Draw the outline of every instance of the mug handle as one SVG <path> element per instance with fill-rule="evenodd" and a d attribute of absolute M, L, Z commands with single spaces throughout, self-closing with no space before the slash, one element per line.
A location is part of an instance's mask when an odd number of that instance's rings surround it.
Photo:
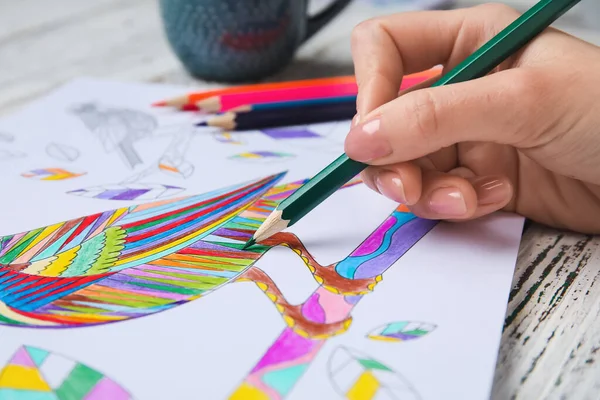
<path fill-rule="evenodd" d="M 321 29 L 343 10 L 353 0 L 337 0 L 325 9 L 317 14 L 313 16 L 308 18 L 306 35 L 303 40 L 303 42 L 310 38 Z"/>

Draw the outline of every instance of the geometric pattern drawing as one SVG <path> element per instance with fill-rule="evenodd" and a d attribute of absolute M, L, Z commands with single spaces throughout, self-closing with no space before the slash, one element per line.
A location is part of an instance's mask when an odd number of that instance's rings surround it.
<path fill-rule="evenodd" d="M 118 322 L 162 312 L 202 297 L 229 283 L 248 282 L 255 284 L 274 304 L 287 326 L 232 393 L 232 399 L 283 398 L 291 391 L 328 339 L 344 333 L 351 325 L 352 311 L 362 298 L 371 293 L 386 271 L 438 223 L 418 218 L 403 206 L 399 207 L 350 254 L 339 262 L 324 267 L 318 263 L 294 234 L 282 232 L 244 251 L 243 246 L 280 202 L 300 187 L 307 180 L 277 185 L 283 177 L 282 173 L 200 195 L 143 204 L 101 213 L 10 236 L 0 238 L 0 324 L 42 328 L 70 328 Z M 302 259 L 319 286 L 303 304 L 291 304 L 266 273 L 254 264 L 267 252 L 278 245 L 289 248 Z M 353 180 L 345 188 L 361 181 Z"/>
<path fill-rule="evenodd" d="M 63 180 L 70 179 L 85 175 L 85 172 L 74 172 L 60 168 L 43 168 L 29 171 L 20 175 L 26 178 L 30 178 L 38 180 L 50 181 Z"/>
<path fill-rule="evenodd" d="M 259 131 L 264 135 L 285 145 L 291 150 L 301 148 L 322 153 L 339 153 L 343 148 L 343 144 L 351 121 L 337 121 L 339 122 L 324 124 L 315 124 L 280 128 L 266 129 Z"/>
<path fill-rule="evenodd" d="M 340 346 L 334 350 L 328 361 L 328 374 L 331 382 L 341 398 L 352 400 L 395 400 L 399 399 L 416 400 L 421 398 L 407 380 L 382 363 L 356 350 Z"/>
<path fill-rule="evenodd" d="M 72 162 L 78 159 L 80 155 L 79 150 L 71 146 L 63 144 L 53 143 L 49 143 L 46 147 L 46 151 L 47 155 L 59 161 Z"/>
<path fill-rule="evenodd" d="M 73 190 L 66 193 L 69 194 L 84 197 L 106 200 L 117 200 L 132 201 L 130 200 L 142 201 L 155 200 L 175 196 L 186 189 L 170 185 L 138 183 L 131 183 L 129 184 L 122 184 L 104 185 Z"/>
<path fill-rule="evenodd" d="M 228 157 L 233 160 L 237 160 L 247 162 L 269 162 L 282 160 L 287 158 L 291 158 L 296 157 L 292 154 L 279 152 L 265 151 L 256 151 L 254 152 L 247 152 L 234 155 L 235 156 Z"/>
<path fill-rule="evenodd" d="M 231 144 L 236 145 L 241 145 L 245 143 L 240 139 L 240 135 L 231 133 L 232 132 L 216 132 L 211 134 L 216 141 L 223 143 Z"/>
<path fill-rule="evenodd" d="M 315 138 L 320 138 L 321 136 L 316 133 L 309 130 L 303 127 L 294 127 L 290 128 L 279 128 L 265 129 L 261 130 L 262 133 L 271 138 L 277 140 L 281 140 Z"/>
<path fill-rule="evenodd" d="M 429 323 L 409 321 L 404 321 L 402 322 L 398 322 L 390 323 L 375 329 L 368 334 L 367 338 L 380 341 L 399 342 L 417 339 L 422 337 L 432 332 L 437 326 L 433 324 Z"/>
<path fill-rule="evenodd" d="M 84 124 L 98 139 L 107 153 L 117 152 L 127 166 L 132 169 L 143 162 L 133 143 L 153 136 L 154 132 L 158 126 L 157 119 L 146 113 L 132 109 L 103 107 L 93 103 L 79 104 L 71 108 L 70 112 L 79 117 Z"/>
<path fill-rule="evenodd" d="M 114 381 L 88 366 L 38 348 L 29 346 L 21 346 L 0 372 L 0 399 L 5 400 L 112 400 L 128 400 L 132 398 L 127 391 Z"/>

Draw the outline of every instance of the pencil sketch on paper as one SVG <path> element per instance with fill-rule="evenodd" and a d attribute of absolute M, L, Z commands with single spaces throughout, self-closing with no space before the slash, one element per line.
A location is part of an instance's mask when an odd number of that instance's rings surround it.
<path fill-rule="evenodd" d="M 289 153 L 269 151 L 254 151 L 250 152 L 246 152 L 233 155 L 229 159 L 242 162 L 249 163 L 266 163 L 281 162 L 295 157 L 293 154 Z"/>
<path fill-rule="evenodd" d="M 81 119 L 88 129 L 98 137 L 107 153 L 117 152 L 129 168 L 133 169 L 142 164 L 143 160 L 135 148 L 134 144 L 144 139 L 160 136 L 167 136 L 171 138 L 163 154 L 154 162 L 150 166 L 139 171 L 119 182 L 72 190 L 68 194 L 98 199 L 111 200 L 157 200 L 173 196 L 182 192 L 185 188 L 178 186 L 159 183 L 160 178 L 156 178 L 156 174 L 177 178 L 189 179 L 194 173 L 195 167 L 185 156 L 195 130 L 194 126 L 189 126 L 184 124 L 160 128 L 156 119 L 152 115 L 136 110 L 121 108 L 102 107 L 92 103 L 84 103 L 74 107 L 70 110 Z"/>
<path fill-rule="evenodd" d="M 15 141 L 15 139 L 14 135 L 11 134 L 6 132 L 1 132 L 0 130 L 0 142 L 11 143 Z"/>
<path fill-rule="evenodd" d="M 30 346 L 21 346 L 13 355 L 0 372 L 0 399 L 29 400 L 100 400 L 104 399 L 119 400 L 127 400 L 132 399 L 131 395 L 120 385 L 110 378 L 84 364 L 42 349 Z"/>
<path fill-rule="evenodd" d="M 193 164 L 183 158 L 177 158 L 163 157 L 158 161 L 158 166 L 159 170 L 165 174 L 176 177 L 180 177 L 186 179 L 192 176 L 195 170 L 195 168 Z"/>
<path fill-rule="evenodd" d="M 434 331 L 438 327 L 434 324 L 424 322 L 406 321 L 402 321 L 400 322 L 388 323 L 373 330 L 367 334 L 367 338 L 374 340 L 390 342 L 401 342 L 413 340 L 424 337 Z"/>
<path fill-rule="evenodd" d="M 157 160 L 148 167 L 134 174 L 115 184 L 107 184 L 71 190 L 67 194 L 91 198 L 107 200 L 155 200 L 167 198 L 181 193 L 186 189 L 180 186 L 156 183 L 159 179 L 156 175 L 164 175 L 173 178 L 189 179 L 195 171 L 195 166 L 187 160 L 185 156 L 194 133 L 194 127 L 184 127 L 171 134 L 171 140 L 165 151 Z"/>
<path fill-rule="evenodd" d="M 50 181 L 54 181 L 70 179 L 76 178 L 82 176 L 86 174 L 85 172 L 74 172 L 74 171 L 61 168 L 41 168 L 26 172 L 21 174 L 23 177 L 37 180 Z"/>
<path fill-rule="evenodd" d="M 28 155 L 20 151 L 12 150 L 0 149 L 0 162 L 4 161 L 8 161 L 17 159 L 24 158 Z"/>
<path fill-rule="evenodd" d="M 344 333 L 350 326 L 354 307 L 375 288 L 385 271 L 397 262 L 406 252 L 435 226 L 437 222 L 417 218 L 404 207 L 399 207 L 347 257 L 333 265 L 322 266 L 309 253 L 298 237 L 289 233 L 281 233 L 245 251 L 242 247 L 280 202 L 300 187 L 307 180 L 277 185 L 285 174 L 277 174 L 205 194 L 108 211 L 0 239 L 0 324 L 15 326 L 69 328 L 119 322 L 164 311 L 204 296 L 229 283 L 253 282 L 272 300 L 287 326 L 235 390 L 232 398 L 245 399 L 260 395 L 269 398 L 283 398 L 292 390 L 321 348 L 330 337 Z M 301 257 L 320 286 L 302 305 L 290 304 L 268 275 L 254 265 L 268 250 L 277 246 L 288 247 Z M 360 182 L 355 180 L 345 186 L 343 190 Z"/>
<path fill-rule="evenodd" d="M 388 400 L 419 400 L 420 396 L 408 381 L 385 364 L 357 350 L 340 346 L 334 350 L 328 361 L 328 372 L 330 381 L 341 398 L 352 400 L 371 400 L 375 399 Z"/>
<path fill-rule="evenodd" d="M 170 143 L 158 161 L 141 172 L 134 175 L 126 179 L 122 183 L 140 182 L 157 173 L 162 173 L 174 177 L 186 179 L 192 176 L 195 170 L 194 165 L 185 158 L 186 153 L 189 148 L 194 131 L 194 127 L 188 127 L 176 132 L 173 136 Z"/>
<path fill-rule="evenodd" d="M 75 161 L 79 158 L 80 154 L 79 150 L 75 147 L 63 144 L 55 143 L 49 143 L 46 147 L 46 152 L 48 156 L 58 161 L 71 162 Z"/>
<path fill-rule="evenodd" d="M 69 111 L 78 117 L 83 123 L 98 139 L 107 153 L 117 152 L 127 166 L 132 169 L 144 162 L 135 148 L 134 144 L 139 141 L 153 136 L 159 122 L 151 115 L 134 109 L 104 107 L 93 103 L 84 103 L 73 106 Z"/>

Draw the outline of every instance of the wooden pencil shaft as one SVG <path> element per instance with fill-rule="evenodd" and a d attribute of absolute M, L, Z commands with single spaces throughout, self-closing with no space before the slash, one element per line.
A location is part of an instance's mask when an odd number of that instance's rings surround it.
<path fill-rule="evenodd" d="M 294 107 L 289 107 L 269 109 L 265 109 L 253 110 L 250 112 L 235 113 L 238 118 L 244 117 L 247 118 L 254 116 L 258 118 L 263 116 L 270 117 L 285 118 L 287 117 L 305 114 L 336 112 L 340 110 L 353 110 L 356 112 L 356 102 L 345 102 L 343 103 L 317 104 L 310 104 Z"/>
<path fill-rule="evenodd" d="M 433 86 L 440 86 L 458 83 L 483 77 L 547 28 L 557 19 L 581 0 L 541 0 L 520 17 L 446 75 L 441 77 Z M 347 155 L 343 154 L 281 203 L 278 208 L 282 213 L 282 219 L 290 221 L 288 227 L 292 225 L 320 203 L 326 199 L 347 182 L 367 167 L 367 165 L 349 159 Z"/>
<path fill-rule="evenodd" d="M 352 119 L 356 112 L 355 103 L 332 105 L 328 107 L 320 106 L 316 106 L 275 110 L 267 110 L 236 114 L 235 119 L 235 130 L 246 130 L 288 126 L 337 121 Z"/>
<path fill-rule="evenodd" d="M 282 211 L 282 220 L 289 220 L 288 227 L 294 224 L 350 180 L 358 175 L 365 167 L 365 165 L 356 161 L 349 159 L 344 153 L 288 197 L 282 201 L 277 209 Z"/>
<path fill-rule="evenodd" d="M 336 113 L 320 114 L 314 114 L 309 117 L 298 116 L 295 118 L 283 120 L 274 118 L 266 118 L 259 120 L 254 120 L 246 124 L 242 123 L 237 123 L 233 129 L 236 131 L 243 131 L 281 127 L 282 128 L 300 125 L 313 124 L 332 122 L 348 121 L 353 117 L 346 112 L 340 114 Z"/>
<path fill-rule="evenodd" d="M 353 95 L 351 96 L 345 96 L 325 98 L 321 98 L 306 100 L 289 101 L 258 104 L 239 107 L 243 111 L 252 111 L 267 110 L 289 108 L 293 108 L 312 105 L 319 105 L 340 104 L 351 103 L 355 104 L 357 96 Z M 234 109 L 233 111 L 239 111 Z"/>
<path fill-rule="evenodd" d="M 353 117 L 355 111 L 343 110 L 339 110 L 334 112 L 321 113 L 317 112 L 306 115 L 299 114 L 285 118 L 281 118 L 280 116 L 267 115 L 257 118 L 245 119 L 243 115 L 236 119 L 236 125 L 234 129 L 237 131 L 293 126 L 311 124 L 349 120 Z"/>

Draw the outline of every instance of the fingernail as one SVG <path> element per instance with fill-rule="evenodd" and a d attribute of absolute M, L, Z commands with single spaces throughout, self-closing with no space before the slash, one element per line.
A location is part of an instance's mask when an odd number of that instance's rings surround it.
<path fill-rule="evenodd" d="M 357 126 L 360 122 L 360 118 L 359 114 L 357 114 L 353 117 L 352 122 L 352 127 L 353 127 Z"/>
<path fill-rule="evenodd" d="M 493 177 L 482 177 L 471 180 L 471 182 L 477 194 L 479 205 L 486 205 L 500 203 L 506 201 L 511 195 L 511 189 L 504 179 Z"/>
<path fill-rule="evenodd" d="M 449 217 L 456 217 L 464 215 L 467 211 L 466 202 L 461 192 L 455 188 L 446 187 L 437 189 L 432 192 L 429 199 L 429 209 L 440 216 Z"/>
<path fill-rule="evenodd" d="M 377 118 L 368 122 L 367 122 L 362 126 L 362 130 L 369 135 L 373 135 L 379 130 L 380 126 L 380 119 Z"/>
<path fill-rule="evenodd" d="M 398 203 L 405 204 L 406 202 L 406 198 L 402 181 L 398 175 L 390 172 L 388 173 L 383 172 L 378 175 L 375 179 L 375 184 L 379 192 L 384 196 Z"/>
<path fill-rule="evenodd" d="M 345 150 L 348 156 L 359 162 L 367 162 L 384 157 L 392 153 L 391 145 L 378 134 L 380 127 L 380 119 L 377 118 L 360 125 L 353 127 L 350 131 L 346 139 Z"/>

